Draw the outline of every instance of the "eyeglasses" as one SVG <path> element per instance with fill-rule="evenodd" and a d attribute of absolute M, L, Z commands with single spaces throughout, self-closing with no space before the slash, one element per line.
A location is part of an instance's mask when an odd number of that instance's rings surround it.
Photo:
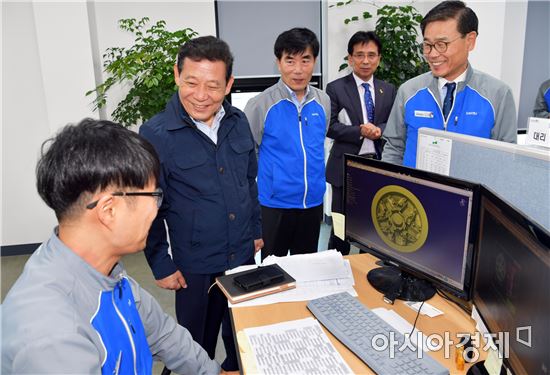
<path fill-rule="evenodd" d="M 163 200 L 163 192 L 161 188 L 157 188 L 155 191 L 151 192 L 114 192 L 110 194 L 113 196 L 147 196 L 156 197 L 157 208 L 160 208 L 162 204 Z M 96 207 L 99 201 L 100 200 L 97 200 L 90 203 L 85 207 L 88 209 L 92 209 Z"/>
<path fill-rule="evenodd" d="M 434 47 L 437 52 L 442 53 L 446 52 L 449 44 L 459 39 L 464 37 L 465 36 L 460 36 L 450 41 L 438 41 L 432 44 L 425 41 L 420 44 L 421 47 L 425 55 L 429 55 Z"/>
<path fill-rule="evenodd" d="M 379 55 L 380 54 L 372 53 L 368 53 L 366 54 L 362 53 L 358 53 L 352 55 L 353 58 L 359 61 L 364 61 L 365 57 L 370 61 L 372 61 L 376 59 Z"/>

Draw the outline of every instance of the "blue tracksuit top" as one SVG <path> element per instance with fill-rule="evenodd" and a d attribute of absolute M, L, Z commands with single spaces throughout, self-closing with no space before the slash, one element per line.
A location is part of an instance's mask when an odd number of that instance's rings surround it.
<path fill-rule="evenodd" d="M 490 138 L 508 142 L 515 143 L 517 130 L 515 105 L 510 88 L 500 81 L 486 74 L 476 71 L 469 66 L 464 82 L 459 82 L 455 91 L 452 107 L 446 122 L 443 115 L 437 80 L 430 72 L 409 80 L 400 87 L 384 132 L 384 137 L 387 141 L 383 151 L 382 160 L 411 167 L 416 167 L 418 129 L 424 127 L 442 130 L 485 138 Z"/>
<path fill-rule="evenodd" d="M 255 140 L 259 147 L 258 178 L 259 200 L 261 205 L 274 208 L 291 208 L 306 209 L 322 204 L 326 186 L 325 179 L 324 144 L 328 121 L 330 117 L 330 100 L 325 93 L 311 86 L 301 109 L 291 100 L 290 93 L 281 79 L 279 82 L 248 102 L 245 111 L 250 123 Z"/>
<path fill-rule="evenodd" d="M 59 239 L 57 227 L 52 236 L 37 249 L 26 263 L 22 273 L 5 298 L 2 305 L 2 316 L 8 324 L 3 324 L 1 374 L 34 374 L 46 372 L 52 374 L 121 374 L 146 375 L 152 373 L 153 360 L 158 360 L 178 374 L 199 374 L 206 375 L 219 374 L 220 368 L 192 338 L 190 333 L 164 312 L 152 296 L 127 275 L 120 261 L 107 276 L 100 272 Z"/>
<path fill-rule="evenodd" d="M 130 285 L 127 279 L 122 277 L 113 290 L 106 290 L 101 292 L 98 301 L 98 307 L 96 312 L 92 317 L 90 321 L 92 325 L 97 331 L 106 350 L 106 357 L 102 366 L 102 374 L 151 374 L 153 362 L 152 355 L 148 345 L 143 325 L 137 309 Z"/>
<path fill-rule="evenodd" d="M 406 104 L 404 118 L 407 125 L 407 142 L 404 155 L 403 165 L 415 167 L 416 163 L 416 147 L 419 128 L 424 127 L 448 131 L 485 138 L 490 138 L 492 126 L 495 121 L 495 115 L 491 103 L 471 87 L 467 86 L 461 91 L 456 93 L 452 107 L 446 122 L 443 116 L 442 110 L 435 99 L 431 91 L 427 88 L 420 89 Z"/>

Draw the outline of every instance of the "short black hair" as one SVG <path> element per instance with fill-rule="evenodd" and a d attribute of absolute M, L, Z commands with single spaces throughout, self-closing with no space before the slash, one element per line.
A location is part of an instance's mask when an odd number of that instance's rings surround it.
<path fill-rule="evenodd" d="M 352 55 L 353 53 L 354 46 L 359 45 L 367 44 L 372 41 L 376 45 L 378 49 L 378 53 L 381 54 L 382 52 L 382 44 L 380 40 L 376 34 L 372 31 L 357 31 L 349 40 L 347 49 L 349 55 Z"/>
<path fill-rule="evenodd" d="M 208 60 L 213 62 L 218 61 L 224 62 L 226 66 L 226 81 L 229 81 L 232 74 L 233 60 L 233 56 L 227 43 L 220 39 L 213 36 L 204 36 L 192 39 L 183 44 L 180 48 L 177 60 L 178 72 L 181 73 L 183 68 L 184 59 L 188 58 L 194 61 Z"/>
<path fill-rule="evenodd" d="M 88 198 L 98 190 L 103 190 L 110 186 L 143 189 L 150 181 L 157 182 L 159 177 L 159 159 L 152 145 L 136 133 L 113 122 L 86 118 L 76 125 L 70 124 L 61 129 L 54 137 L 47 140 L 42 144 L 41 155 L 36 168 L 37 186 L 38 193 L 47 205 L 54 210 L 57 218 L 61 221 L 86 204 L 80 200 Z"/>
<path fill-rule="evenodd" d="M 456 19 L 458 32 L 463 36 L 473 31 L 475 31 L 478 35 L 478 19 L 474 11 L 470 8 L 466 6 L 464 2 L 455 0 L 450 1 L 444 1 L 439 4 L 430 10 L 422 20 L 420 25 L 423 36 L 426 27 L 429 23 L 437 21 L 444 21 L 450 19 Z"/>
<path fill-rule="evenodd" d="M 309 46 L 311 47 L 314 58 L 317 58 L 319 51 L 319 42 L 314 32 L 306 28 L 294 28 L 281 33 L 276 40 L 274 46 L 274 53 L 279 61 L 282 57 L 282 56 L 285 51 L 288 55 L 293 55 L 305 52 Z"/>

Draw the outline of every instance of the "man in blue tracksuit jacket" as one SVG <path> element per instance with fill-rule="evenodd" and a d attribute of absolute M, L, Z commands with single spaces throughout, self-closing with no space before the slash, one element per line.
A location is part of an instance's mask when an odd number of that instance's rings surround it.
<path fill-rule="evenodd" d="M 144 248 L 149 228 L 163 200 L 163 192 L 157 185 L 160 167 L 158 156 L 151 144 L 132 131 L 112 122 L 85 119 L 77 125 L 67 125 L 54 137 L 44 143 L 36 171 L 37 190 L 42 199 L 54 211 L 59 223 L 48 240 L 36 250 L 25 265 L 24 270 L 7 295 L 2 305 L 2 333 L 1 374 L 59 374 L 152 375 L 153 360 L 161 361 L 178 374 L 218 375 L 221 367 L 191 338 L 189 332 L 163 311 L 153 297 L 125 272 L 121 259 L 124 255 L 137 253 Z"/>
<path fill-rule="evenodd" d="M 210 356 L 214 357 L 220 323 L 227 356 L 222 366 L 226 370 L 237 370 L 238 366 L 227 302 L 219 288 L 208 289 L 217 277 L 227 270 L 253 261 L 254 253 L 262 247 L 260 216 L 256 182 L 257 164 L 253 138 L 244 113 L 230 105 L 224 98 L 230 91 L 233 80 L 231 73 L 233 59 L 226 43 L 212 36 L 196 38 L 185 43 L 180 50 L 174 72 L 178 90 L 167 104 L 166 109 L 141 126 L 140 134 L 150 141 L 158 152 L 161 164 L 161 175 L 159 183 L 165 194 L 165 200 L 149 232 L 145 254 L 159 286 L 176 291 L 176 313 L 179 323 L 190 331 L 194 339 L 204 347 Z M 170 236 L 171 257 L 169 254 L 165 222 Z"/>
<path fill-rule="evenodd" d="M 245 109 L 255 140 L 259 148 L 259 158 L 258 179 L 259 199 L 262 209 L 262 231 L 265 244 L 262 250 L 262 259 L 269 255 L 284 256 L 290 250 L 291 254 L 316 252 L 322 216 L 322 206 L 325 187 L 324 141 L 330 115 L 330 100 L 327 94 L 309 85 L 319 50 L 319 43 L 313 31 L 303 28 L 294 28 L 279 35 L 275 43 L 274 50 L 281 75 L 281 80 L 248 102 Z"/>
<path fill-rule="evenodd" d="M 387 140 L 381 160 L 412 167 L 416 166 L 418 128 L 425 127 L 515 143 L 517 136 L 516 109 L 510 88 L 502 82 L 484 73 L 474 70 L 468 62 L 468 54 L 475 46 L 477 36 L 478 20 L 474 12 L 461 1 L 444 1 L 429 11 L 420 24 L 424 39 L 423 50 L 431 71 L 407 81 L 399 89 L 383 136 Z"/>
<path fill-rule="evenodd" d="M 533 112 L 533 117 L 546 118 L 550 118 L 550 79 L 541 84 L 537 95 Z"/>

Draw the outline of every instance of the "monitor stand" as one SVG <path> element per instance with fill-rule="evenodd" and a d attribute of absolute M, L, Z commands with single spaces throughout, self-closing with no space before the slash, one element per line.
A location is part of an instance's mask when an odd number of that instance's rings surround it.
<path fill-rule="evenodd" d="M 409 301 L 424 301 L 429 299 L 435 295 L 436 291 L 435 287 L 430 282 L 418 278 L 392 265 L 388 265 L 368 271 L 367 279 L 373 287 L 384 295 L 384 300 L 392 305 L 395 299 Z"/>

